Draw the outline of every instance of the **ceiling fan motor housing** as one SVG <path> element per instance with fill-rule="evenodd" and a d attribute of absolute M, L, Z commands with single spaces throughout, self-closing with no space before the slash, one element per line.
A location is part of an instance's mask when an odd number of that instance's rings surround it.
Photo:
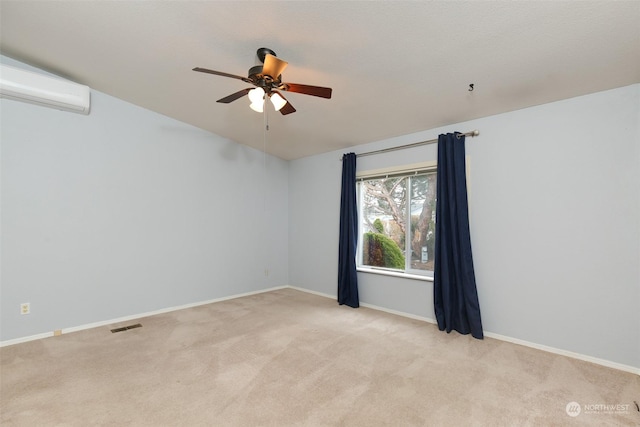
<path fill-rule="evenodd" d="M 280 86 L 280 76 L 278 76 L 278 79 L 274 79 L 270 76 L 263 74 L 263 66 L 259 65 L 250 68 L 248 72 L 248 77 L 256 86 L 261 87 L 268 93 L 272 88 L 276 88 Z"/>
<path fill-rule="evenodd" d="M 250 68 L 248 72 L 248 77 L 249 79 L 257 81 L 258 77 L 262 75 L 263 66 L 262 65 L 258 65 Z"/>

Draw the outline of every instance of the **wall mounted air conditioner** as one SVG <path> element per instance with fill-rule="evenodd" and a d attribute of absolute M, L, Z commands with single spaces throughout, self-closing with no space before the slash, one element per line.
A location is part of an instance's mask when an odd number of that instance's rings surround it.
<path fill-rule="evenodd" d="M 56 78 L 0 64 L 0 97 L 34 104 L 66 111 L 89 114 L 90 108 L 90 88 L 87 86 Z"/>

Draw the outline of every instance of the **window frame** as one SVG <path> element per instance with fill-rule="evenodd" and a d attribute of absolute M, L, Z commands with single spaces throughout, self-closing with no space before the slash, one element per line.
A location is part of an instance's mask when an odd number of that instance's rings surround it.
<path fill-rule="evenodd" d="M 425 174 L 437 172 L 437 161 L 429 161 L 413 164 L 386 168 L 382 169 L 362 171 L 356 173 L 356 189 L 358 213 L 358 236 L 356 258 L 356 268 L 358 272 L 362 272 L 390 276 L 426 281 L 433 281 L 433 271 L 425 270 L 411 269 L 411 256 L 405 256 L 405 267 L 403 270 L 372 266 L 363 265 L 363 240 L 364 230 L 362 230 L 363 218 L 363 194 L 361 182 L 366 180 L 386 178 L 395 176 L 408 178 Z M 410 182 L 409 180 L 408 192 L 406 200 L 406 216 L 405 223 L 411 224 L 411 202 L 412 196 Z M 412 235 L 410 225 L 405 236 L 405 243 L 404 254 L 410 253 L 410 249 Z"/>

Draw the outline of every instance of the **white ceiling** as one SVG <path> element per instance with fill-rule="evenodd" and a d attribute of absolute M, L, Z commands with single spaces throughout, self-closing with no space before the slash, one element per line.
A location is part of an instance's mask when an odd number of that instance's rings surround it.
<path fill-rule="evenodd" d="M 283 74 L 283 81 L 333 87 L 332 100 L 292 93 L 286 95 L 298 112 L 286 116 L 270 111 L 267 151 L 284 159 L 294 159 L 603 90 L 640 82 L 640 1 L 582 1 L 456 2 L 434 1 L 294 1 L 0 1 L 1 53 L 119 98 L 258 149 L 263 149 L 263 116 L 249 109 L 247 97 L 226 105 L 214 101 L 248 86 L 242 81 L 191 71 L 197 66 L 244 76 L 250 67 L 257 64 L 256 49 L 269 47 L 290 64 Z M 471 82 L 476 90 L 467 91 Z"/>

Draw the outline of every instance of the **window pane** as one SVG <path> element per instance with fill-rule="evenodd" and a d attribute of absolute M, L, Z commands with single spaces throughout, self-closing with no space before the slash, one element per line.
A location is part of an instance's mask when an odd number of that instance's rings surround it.
<path fill-rule="evenodd" d="M 403 177 L 388 178 L 367 180 L 361 182 L 362 200 L 362 222 L 359 227 L 363 234 L 362 239 L 362 265 L 405 270 L 405 231 L 407 196 L 407 179 Z"/>
<path fill-rule="evenodd" d="M 435 171 L 424 175 L 415 176 L 410 178 L 411 186 L 411 198 L 410 202 L 411 216 L 411 240 L 410 245 L 411 255 L 411 269 L 427 271 L 433 271 L 434 250 L 435 236 L 435 216 L 437 175 Z"/>

